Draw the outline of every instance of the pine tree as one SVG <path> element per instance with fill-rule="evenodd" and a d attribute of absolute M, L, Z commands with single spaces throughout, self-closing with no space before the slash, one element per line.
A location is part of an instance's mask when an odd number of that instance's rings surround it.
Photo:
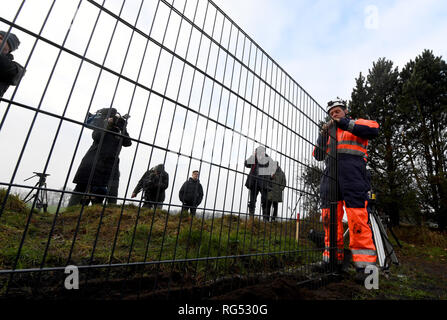
<path fill-rule="evenodd" d="M 352 118 L 365 118 L 377 121 L 380 126 L 379 136 L 369 141 L 369 153 L 368 166 L 372 172 L 372 182 L 378 196 L 378 206 L 389 216 L 394 225 L 399 225 L 401 205 L 399 200 L 404 192 L 402 188 L 405 183 L 401 165 L 404 160 L 404 156 L 400 151 L 402 143 L 401 137 L 398 133 L 403 119 L 397 113 L 398 107 L 397 103 L 401 88 L 398 69 L 393 67 L 393 62 L 382 58 L 374 63 L 366 78 L 360 73 L 356 81 L 356 86 L 351 94 L 350 111 Z"/>
<path fill-rule="evenodd" d="M 406 115 L 404 124 L 406 148 L 411 159 L 415 179 L 417 179 L 421 195 L 429 206 L 426 213 L 437 222 L 441 230 L 445 230 L 447 226 L 447 179 L 446 175 L 447 169 L 447 63 L 440 57 L 435 57 L 432 51 L 426 50 L 405 66 L 400 75 L 403 83 L 400 101 L 400 112 Z"/>

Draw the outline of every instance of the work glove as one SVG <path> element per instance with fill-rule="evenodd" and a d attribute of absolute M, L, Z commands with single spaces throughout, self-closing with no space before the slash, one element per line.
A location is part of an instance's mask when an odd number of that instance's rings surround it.
<path fill-rule="evenodd" d="M 320 130 L 320 134 L 325 135 L 323 134 L 327 134 L 329 129 L 334 125 L 334 120 L 330 119 L 332 120 L 330 120 L 322 126 L 322 129 Z"/>

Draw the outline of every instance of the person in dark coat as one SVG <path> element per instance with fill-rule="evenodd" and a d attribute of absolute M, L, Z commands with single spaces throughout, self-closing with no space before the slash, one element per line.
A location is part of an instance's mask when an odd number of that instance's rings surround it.
<path fill-rule="evenodd" d="M 259 193 L 261 193 L 261 206 L 264 219 L 267 219 L 267 198 L 268 192 L 271 188 L 271 180 L 272 176 L 276 170 L 275 163 L 265 152 L 265 147 L 259 145 L 255 151 L 245 162 L 245 167 L 250 168 L 250 171 L 246 181 L 245 186 L 250 190 L 249 199 L 249 212 L 253 217 L 256 206 L 256 200 Z"/>
<path fill-rule="evenodd" d="M 19 83 L 25 72 L 25 69 L 21 65 L 14 61 L 14 56 L 10 53 L 18 48 L 20 42 L 16 35 L 9 33 L 7 36 L 7 33 L 3 31 L 0 31 L 0 48 L 2 48 L 0 55 L 0 97 L 2 97 L 9 87 L 11 85 L 15 86 Z"/>
<path fill-rule="evenodd" d="M 108 189 L 108 196 L 107 203 L 112 204 L 117 204 L 117 200 L 119 188 L 119 180 L 120 174 L 119 169 L 117 173 L 113 175 L 114 177 L 113 181 L 111 181 L 111 182 L 107 189 Z"/>
<path fill-rule="evenodd" d="M 82 160 L 73 180 L 76 185 L 74 191 L 105 195 L 103 196 L 84 196 L 77 194 L 73 194 L 69 202 L 69 206 L 75 205 L 81 203 L 88 205 L 90 201 L 95 204 L 102 203 L 108 191 L 108 184 L 112 181 L 119 180 L 119 156 L 122 146 L 129 147 L 132 143 L 128 133 L 125 127 L 118 126 L 116 122 L 117 116 L 117 109 L 111 108 L 108 115 L 108 118 L 104 119 L 104 127 L 108 130 L 119 134 L 107 132 L 96 127 L 92 127 L 94 130 L 92 134 L 93 143 Z M 89 185 L 89 179 L 92 174 L 91 180 Z M 118 134 L 127 136 L 124 138 Z M 103 141 L 100 140 L 103 135 Z M 95 157 L 97 159 L 95 165 Z"/>
<path fill-rule="evenodd" d="M 148 208 L 157 207 L 155 208 L 161 209 L 163 205 L 165 198 L 165 191 L 169 185 L 169 174 L 165 171 L 164 164 L 159 164 L 146 172 L 139 181 L 132 194 L 132 198 L 135 198 L 138 193 L 142 190 L 144 191 L 143 197 L 145 200 L 143 207 Z"/>
<path fill-rule="evenodd" d="M 283 201 L 283 191 L 286 185 L 286 177 L 284 173 L 276 161 L 276 171 L 272 178 L 272 189 L 268 192 L 267 201 L 267 218 L 270 217 L 271 208 L 273 205 L 273 215 L 271 216 L 271 221 L 274 221 L 278 214 L 278 203 Z"/>
<path fill-rule="evenodd" d="M 190 210 L 191 215 L 195 215 L 196 209 L 202 201 L 203 197 L 203 189 L 198 178 L 199 176 L 199 171 L 196 170 L 192 172 L 192 176 L 182 186 L 179 192 L 179 198 L 182 203 L 182 207 L 181 212 Z"/>

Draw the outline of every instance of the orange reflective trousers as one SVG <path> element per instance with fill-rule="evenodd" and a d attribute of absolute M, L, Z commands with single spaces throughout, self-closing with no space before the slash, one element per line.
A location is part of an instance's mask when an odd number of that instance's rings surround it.
<path fill-rule="evenodd" d="M 344 205 L 347 214 L 350 240 L 349 247 L 352 253 L 354 266 L 357 268 L 364 268 L 369 265 L 374 265 L 376 261 L 376 249 L 373 241 L 372 232 L 368 221 L 367 202 L 365 202 L 365 208 L 347 208 L 345 201 L 338 201 L 337 206 L 337 235 L 336 239 L 337 251 L 337 261 L 341 264 L 344 258 L 343 251 L 344 247 L 343 230 L 343 225 L 342 221 L 344 213 L 343 208 Z M 323 261 L 329 262 L 330 232 L 330 209 L 325 207 L 322 211 L 322 217 L 325 234 L 325 249 L 323 255 Z"/>

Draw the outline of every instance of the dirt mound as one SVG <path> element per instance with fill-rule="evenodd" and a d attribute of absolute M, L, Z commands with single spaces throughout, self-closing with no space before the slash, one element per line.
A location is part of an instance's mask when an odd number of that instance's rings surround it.
<path fill-rule="evenodd" d="M 15 195 L 10 193 L 7 198 L 6 202 L 5 207 L 4 209 L 8 211 L 13 211 L 17 213 L 24 213 L 27 211 L 26 204 L 20 199 L 18 195 Z M 0 207 L 3 203 L 7 193 L 7 189 L 0 189 Z"/>

